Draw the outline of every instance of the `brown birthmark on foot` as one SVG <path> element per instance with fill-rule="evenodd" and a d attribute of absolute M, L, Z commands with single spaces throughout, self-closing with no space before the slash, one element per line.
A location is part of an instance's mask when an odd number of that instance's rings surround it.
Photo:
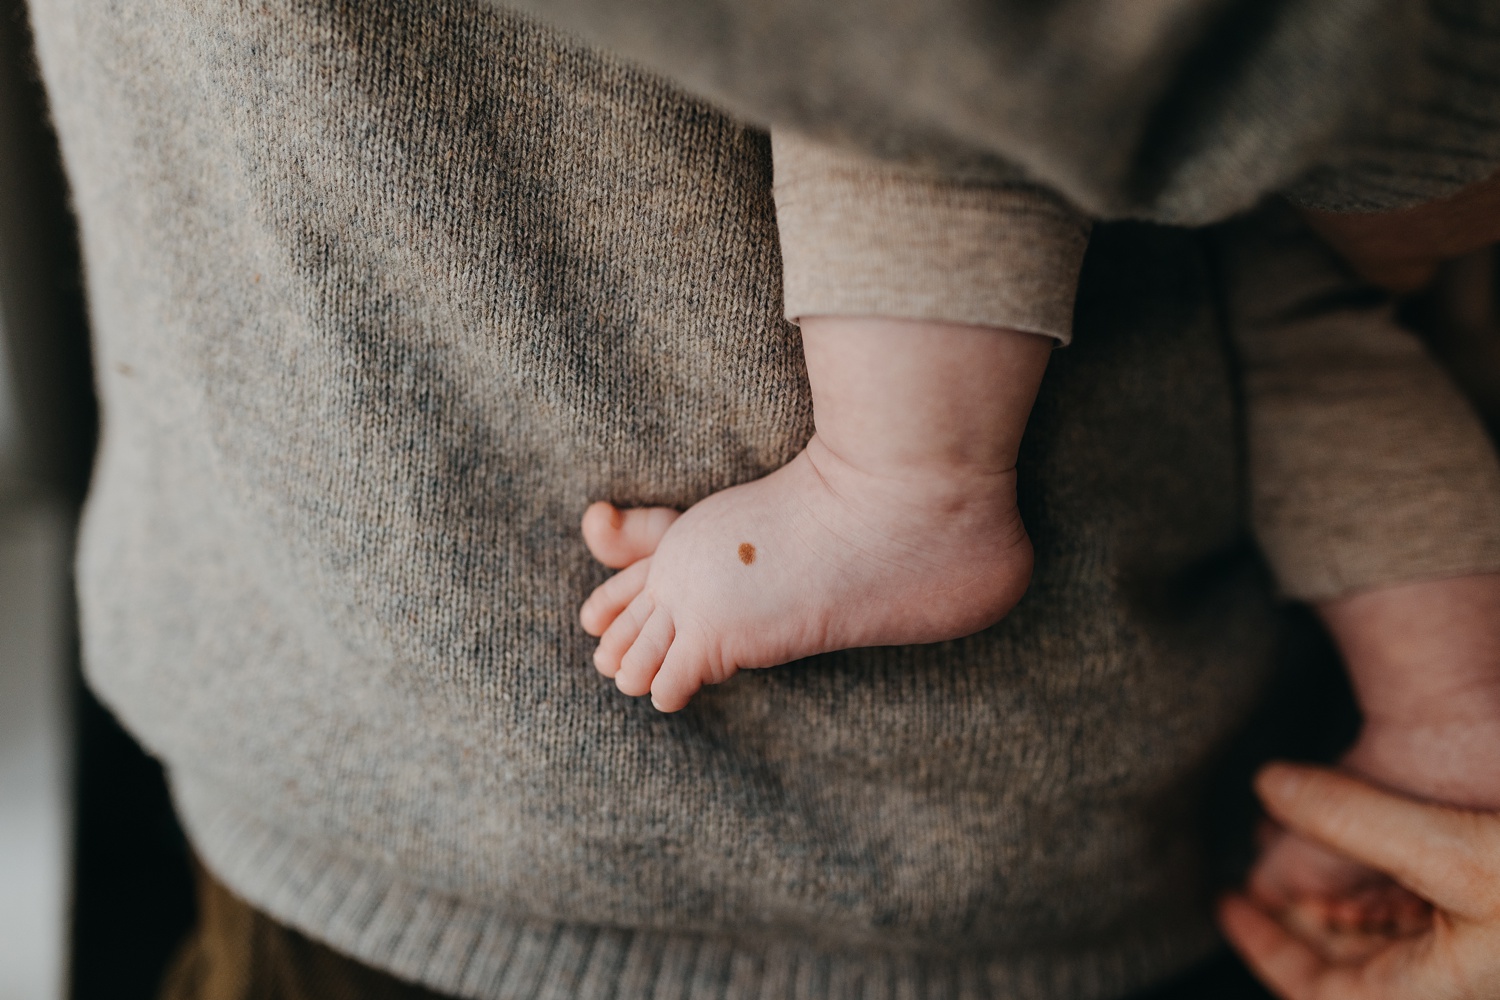
<path fill-rule="evenodd" d="M 756 555 L 756 549 L 750 542 L 743 542 L 738 547 L 738 556 L 741 562 L 746 565 L 750 565 L 755 561 Z"/>

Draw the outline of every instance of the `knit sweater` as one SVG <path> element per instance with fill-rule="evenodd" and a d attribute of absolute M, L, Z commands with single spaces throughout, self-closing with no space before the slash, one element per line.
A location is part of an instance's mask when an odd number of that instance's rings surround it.
<path fill-rule="evenodd" d="M 1413 333 L 1399 326 L 1389 297 L 1364 282 L 1285 207 L 1272 204 L 1223 226 L 1213 233 L 1221 318 L 1235 348 L 1248 449 L 1251 525 L 1283 595 L 1312 602 L 1391 583 L 1500 570 L 1500 462 L 1478 416 Z M 1029 331 L 1072 342 L 1074 295 L 1089 233 L 1088 221 L 1051 191 L 1026 183 L 963 184 L 781 132 L 772 138 L 787 315 L 901 316 Z"/>
<path fill-rule="evenodd" d="M 1250 207 L 1269 191 L 1284 189 L 1304 204 L 1339 211 L 1384 211 L 1444 196 L 1500 167 L 1500 117 L 1494 68 L 1500 65 L 1500 8 L 1489 0 L 932 0 L 638 0 L 519 0 L 515 3 L 673 77 L 752 122 L 795 130 L 942 177 L 986 182 L 1028 180 L 1054 190 L 1092 216 L 1202 225 Z"/>
<path fill-rule="evenodd" d="M 593 673 L 576 606 L 606 572 L 590 560 L 575 526 L 590 499 L 680 506 L 783 465 L 810 434 L 810 405 L 795 330 L 785 321 L 767 139 L 655 77 L 509 13 L 468 3 L 98 5 L 36 0 L 33 19 L 82 230 L 106 424 L 78 562 L 89 681 L 168 769 L 182 818 L 203 861 L 255 906 L 371 964 L 463 997 L 1114 997 L 1163 978 L 1212 948 L 1195 814 L 1200 776 L 1246 717 L 1272 665 L 1276 612 L 1249 530 L 1236 377 L 1204 236 L 1144 225 L 1107 225 L 1095 231 L 1076 300 L 1075 345 L 1055 358 L 1023 448 L 1020 503 L 1038 553 L 1032 590 L 1010 617 L 982 634 L 936 646 L 847 651 L 736 678 L 669 718 L 617 692 Z"/>

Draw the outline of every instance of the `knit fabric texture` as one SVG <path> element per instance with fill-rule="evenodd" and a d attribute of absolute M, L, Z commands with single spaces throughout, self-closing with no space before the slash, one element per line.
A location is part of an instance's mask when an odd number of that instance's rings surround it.
<path fill-rule="evenodd" d="M 845 651 L 735 678 L 668 718 L 596 676 L 576 608 L 607 572 L 588 557 L 576 525 L 588 501 L 682 506 L 789 461 L 812 431 L 810 402 L 795 330 L 784 321 L 768 139 L 633 66 L 502 10 L 470 2 L 87 4 L 34 0 L 33 24 L 81 225 L 106 424 L 78 562 L 89 682 L 166 767 L 195 850 L 240 897 L 356 959 L 435 989 L 474 998 L 893 997 L 1104 1000 L 1164 979 L 1214 948 L 1198 823 L 1201 777 L 1246 717 L 1272 665 L 1276 612 L 1249 534 L 1234 370 L 1202 236 L 1129 223 L 1096 228 L 1079 286 L 1073 347 L 1055 356 L 1023 446 L 1020 502 L 1038 554 L 1031 592 L 1006 620 L 976 636 L 932 646 Z"/>
<path fill-rule="evenodd" d="M 1291 200 L 1310 207 L 1338 212 L 1379 212 L 1405 207 L 1451 195 L 1463 187 L 1492 175 L 1500 168 L 1500 44 L 1500 7 L 1489 0 L 1424 0 L 1411 20 L 1409 40 L 1421 54 L 1383 109 L 1372 116 L 1371 126 L 1353 132 L 1337 151 L 1287 190 Z"/>
<path fill-rule="evenodd" d="M 1250 208 L 1267 192 L 1286 189 L 1303 204 L 1338 211 L 1390 210 L 1445 196 L 1500 169 L 1500 11 L 1491 0 L 1121 0 L 712 0 L 516 0 L 520 6 L 627 55 L 763 126 L 790 129 L 953 179 L 1040 183 L 1091 216 L 1202 225 Z"/>
<path fill-rule="evenodd" d="M 1478 415 L 1414 333 L 1400 327 L 1389 298 L 1362 282 L 1287 210 L 1269 209 L 1224 227 L 1215 235 L 1222 253 L 1229 321 L 1242 364 L 1248 436 L 1253 525 L 1285 595 L 1304 600 L 1321 600 L 1390 583 L 1500 571 L 1500 461 Z"/>
<path fill-rule="evenodd" d="M 1284 597 L 1313 602 L 1398 582 L 1500 572 L 1500 461 L 1478 415 L 1412 332 L 1400 327 L 1389 296 L 1360 279 L 1285 206 L 1272 203 L 1213 232 L 1227 326 L 1236 347 L 1248 444 L 1253 530 Z M 787 315 L 860 315 L 899 316 L 1024 330 L 1071 342 L 1073 297 L 1088 237 L 1087 223 L 1056 197 L 1035 187 L 942 181 L 780 131 L 772 143 Z"/>
<path fill-rule="evenodd" d="M 785 310 L 788 319 L 814 315 L 881 316 L 943 321 L 1010 329 L 1050 336 L 1063 345 L 1071 341 L 1074 298 L 1090 229 L 1088 221 L 1050 191 L 1025 184 L 959 183 L 905 171 L 890 163 L 836 149 L 781 130 L 772 136 L 775 200 L 783 263 Z"/>

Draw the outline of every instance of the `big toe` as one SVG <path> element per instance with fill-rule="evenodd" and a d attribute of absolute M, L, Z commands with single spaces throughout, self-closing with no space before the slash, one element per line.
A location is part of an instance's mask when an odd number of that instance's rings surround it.
<path fill-rule="evenodd" d="M 582 532 L 587 547 L 598 561 L 611 568 L 623 568 L 654 553 L 663 535 L 681 513 L 673 509 L 664 507 L 621 509 L 601 500 L 589 506 L 583 517 Z"/>

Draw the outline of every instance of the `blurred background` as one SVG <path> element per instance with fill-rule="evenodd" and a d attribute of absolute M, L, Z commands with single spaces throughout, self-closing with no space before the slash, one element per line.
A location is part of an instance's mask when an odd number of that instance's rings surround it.
<path fill-rule="evenodd" d="M 0 0 L 0 1000 L 55 1000 L 67 996 L 128 1000 L 152 996 L 163 964 L 192 915 L 185 851 L 169 810 L 159 770 L 81 689 L 70 572 L 73 538 L 91 459 L 96 420 L 75 241 L 56 151 L 32 65 L 23 4 Z"/>
<path fill-rule="evenodd" d="M 160 771 L 85 691 L 80 680 L 70 572 L 72 543 L 89 470 L 96 425 L 76 244 L 58 160 L 31 61 L 23 7 L 14 0 L 0 0 L 0 1000 L 133 1000 L 152 996 L 162 970 L 193 914 L 186 850 L 170 811 Z M 1500 426 L 1500 274 L 1493 251 L 1450 264 L 1430 292 L 1407 303 L 1406 312 L 1484 413 L 1493 434 Z M 1308 712 L 1328 702 L 1302 698 Z"/>

